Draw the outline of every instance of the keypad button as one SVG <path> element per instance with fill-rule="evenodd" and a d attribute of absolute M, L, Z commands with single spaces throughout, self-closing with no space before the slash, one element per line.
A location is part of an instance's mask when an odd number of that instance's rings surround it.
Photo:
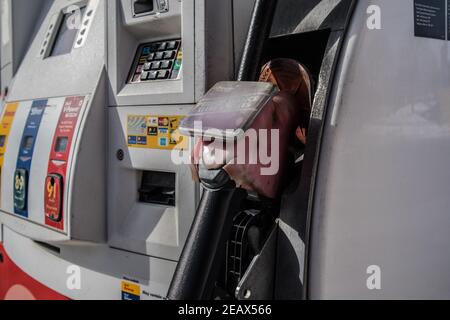
<path fill-rule="evenodd" d="M 153 44 L 149 44 L 150 52 L 154 52 L 158 50 L 159 46 L 159 44 L 155 43 L 151 43 Z"/>
<path fill-rule="evenodd" d="M 173 50 L 177 49 L 178 44 L 177 41 L 170 41 L 172 42 L 168 42 L 167 45 L 166 49 L 169 50 Z"/>
<path fill-rule="evenodd" d="M 162 52 L 157 52 L 156 54 L 155 52 L 154 60 L 161 60 L 163 59 L 164 53 Z"/>
<path fill-rule="evenodd" d="M 151 68 L 152 70 L 156 70 L 160 69 L 161 65 L 161 62 L 153 62 Z"/>
<path fill-rule="evenodd" d="M 138 65 L 136 69 L 136 72 L 134 73 L 139 74 L 143 71 L 144 65 Z"/>
<path fill-rule="evenodd" d="M 152 71 L 150 72 L 149 73 L 148 80 L 153 80 L 157 79 L 158 73 L 158 71 Z"/>
<path fill-rule="evenodd" d="M 166 50 L 167 46 L 167 42 L 164 42 L 160 44 L 158 49 L 159 51 L 163 51 Z"/>
<path fill-rule="evenodd" d="M 169 71 L 167 70 L 162 70 L 158 72 L 158 79 L 167 79 L 169 76 Z"/>
<path fill-rule="evenodd" d="M 139 48 L 138 56 L 135 61 L 135 70 L 129 80 L 130 83 L 136 83 L 154 80 L 164 80 L 172 78 L 177 78 L 181 63 L 181 50 L 180 53 L 180 57 L 177 57 L 177 53 L 182 45 L 181 40 L 177 39 L 175 40 L 171 40 L 142 44 Z"/>
<path fill-rule="evenodd" d="M 172 65 L 172 61 L 168 60 L 170 61 L 165 60 L 167 61 L 162 61 L 161 64 L 161 69 L 170 69 Z"/>
<path fill-rule="evenodd" d="M 146 63 L 145 63 L 143 67 L 144 72 L 145 71 L 149 71 L 151 69 L 152 65 L 152 63 L 150 62 Z"/>
<path fill-rule="evenodd" d="M 144 55 L 146 55 L 150 54 L 151 49 L 149 48 L 151 47 L 144 47 L 142 51 L 143 56 Z"/>
<path fill-rule="evenodd" d="M 147 80 L 149 73 L 145 71 L 141 73 L 141 75 L 140 79 L 143 81 Z"/>
<path fill-rule="evenodd" d="M 163 57 L 165 59 L 173 59 L 175 56 L 175 51 L 165 51 Z"/>

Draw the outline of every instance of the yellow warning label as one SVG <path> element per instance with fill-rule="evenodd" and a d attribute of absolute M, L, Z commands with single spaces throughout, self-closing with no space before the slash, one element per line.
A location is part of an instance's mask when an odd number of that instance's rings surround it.
<path fill-rule="evenodd" d="M 130 294 L 136 296 L 140 296 L 141 292 L 140 286 L 137 284 L 123 281 L 122 284 L 122 292 Z"/>
<path fill-rule="evenodd" d="M 158 149 L 165 150 L 174 150 L 172 149 L 184 150 L 188 148 L 188 138 L 180 134 L 179 129 L 180 123 L 184 116 L 169 116 L 147 115 L 129 115 L 127 121 L 127 132 L 128 146 L 134 148 Z"/>
<path fill-rule="evenodd" d="M 3 164 L 6 149 L 9 135 L 15 115 L 18 107 L 18 103 L 10 103 L 5 106 L 5 110 L 0 125 L 0 168 Z"/>
<path fill-rule="evenodd" d="M 5 110 L 0 125 L 0 180 L 1 182 L 1 177 L 3 164 L 9 135 L 17 109 L 19 104 L 17 103 L 10 103 L 5 106 Z M 1 188 L 0 191 L 1 194 Z"/>

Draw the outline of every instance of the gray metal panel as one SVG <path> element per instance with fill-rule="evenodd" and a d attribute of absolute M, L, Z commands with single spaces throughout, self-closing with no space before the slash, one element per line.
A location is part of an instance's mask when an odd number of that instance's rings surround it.
<path fill-rule="evenodd" d="M 335 76 L 335 71 L 346 29 L 330 32 L 328 37 L 323 38 L 323 32 L 318 33 L 310 33 L 309 36 L 319 36 L 322 41 L 327 41 L 323 54 L 321 47 L 313 47 L 321 59 L 320 71 L 309 125 L 308 140 L 302 165 L 297 172 L 291 172 L 294 178 L 292 184 L 284 190 L 280 213 L 280 231 L 278 241 L 276 290 L 275 295 L 277 299 L 302 299 L 307 298 L 308 276 L 308 259 L 310 248 L 309 240 L 311 219 L 318 163 L 321 147 L 321 143 L 325 117 L 328 111 L 328 103 L 332 89 L 331 85 Z M 349 12 L 343 12 L 343 18 L 350 19 L 353 9 L 353 5 L 348 8 Z M 339 25 L 342 19 L 334 21 Z"/>
<path fill-rule="evenodd" d="M 50 7 L 52 0 L 38 0 L 34 1 L 22 0 L 1 0 L 0 4 L 2 21 L 0 25 L 0 66 L 2 82 L 0 82 L 0 87 L 2 91 L 8 86 L 19 67 L 37 31 Z"/>
<path fill-rule="evenodd" d="M 13 73 L 16 73 L 30 46 L 44 18 L 54 1 L 52 0 L 36 0 L 32 1 L 26 0 L 11 0 L 12 8 L 12 28 L 13 50 Z"/>
<path fill-rule="evenodd" d="M 233 0 L 234 30 L 234 41 L 235 71 L 236 75 L 239 68 L 246 39 L 250 24 L 251 17 L 254 5 L 256 0 Z M 236 81 L 236 78 L 232 79 Z"/>
<path fill-rule="evenodd" d="M 169 12 L 156 15 L 149 15 L 137 18 L 132 17 L 131 1 L 125 0 L 108 1 L 109 15 L 116 19 L 109 19 L 108 50 L 108 70 L 110 78 L 110 106 L 139 105 L 184 104 L 194 103 L 202 96 L 207 89 L 220 80 L 232 80 L 234 76 L 233 29 L 232 9 L 231 0 L 197 1 L 183 1 L 169 0 Z M 172 38 L 181 38 L 183 42 L 183 66 L 181 79 L 165 81 L 156 81 L 134 84 L 126 83 L 138 45 L 142 43 L 163 40 Z"/>
<path fill-rule="evenodd" d="M 67 192 L 69 196 L 67 205 L 70 224 L 69 226 L 71 239 L 75 240 L 101 242 L 106 242 L 106 172 L 107 162 L 106 155 L 107 149 L 106 138 L 107 126 L 106 89 L 106 73 L 104 70 L 99 77 L 96 85 L 96 89 L 92 96 L 89 105 L 89 112 L 85 117 L 80 126 L 82 130 L 76 141 L 75 150 L 77 151 L 67 173 L 69 185 Z"/>
<path fill-rule="evenodd" d="M 53 290 L 71 299 L 94 300 L 121 300 L 121 284 L 124 278 L 139 281 L 141 289 L 141 300 L 147 300 L 160 299 L 166 296 L 169 284 L 176 266 L 175 262 L 144 256 L 110 248 L 106 245 L 62 245 L 52 248 L 40 244 L 18 234 L 4 226 L 4 246 L 8 255 L 17 266 L 31 277 Z M 70 275 L 74 273 L 72 267 L 79 267 L 81 286 L 79 290 L 70 290 L 67 285 Z"/>
<path fill-rule="evenodd" d="M 106 0 L 100 0 L 99 4 L 100 8 L 96 13 L 86 41 L 84 47 L 77 49 L 72 49 L 71 54 L 49 57 L 42 60 L 40 53 L 48 28 L 53 16 L 60 14 L 62 10 L 72 5 L 81 3 L 79 0 L 75 0 L 63 1 L 59 0 L 55 1 L 34 40 L 15 78 L 14 84 L 11 89 L 9 97 L 9 101 L 18 101 L 32 99 L 74 95 L 79 94 L 89 94 L 94 90 L 97 83 L 98 77 L 104 65 L 105 53 L 105 40 L 106 24 L 105 20 Z"/>
<path fill-rule="evenodd" d="M 388 0 L 366 1 L 359 2 L 345 43 L 328 114 L 320 160 L 314 209 L 309 270 L 309 294 L 312 299 L 434 299 L 450 299 L 450 257 L 449 240 L 450 175 L 448 171 L 450 135 L 448 96 L 450 61 L 448 54 L 449 43 L 445 41 L 414 37 L 413 2 L 406 0 L 392 1 Z M 382 15 L 382 30 L 370 30 L 366 27 L 367 7 L 372 4 L 380 6 Z M 375 265 L 381 268 L 381 290 L 369 290 L 366 283 L 369 278 L 367 267 Z"/>
<path fill-rule="evenodd" d="M 109 110 L 109 143 L 108 194 L 117 196 L 108 199 L 108 243 L 114 247 L 173 260 L 178 259 L 195 213 L 199 190 L 198 185 L 192 181 L 191 173 L 187 165 L 175 165 L 170 159 L 170 151 L 130 148 L 127 144 L 127 115 L 186 115 L 197 100 L 217 81 L 234 79 L 234 36 L 238 32 L 243 40 L 247 30 L 242 26 L 233 34 L 232 0 L 196 1 L 187 1 L 181 2 L 173 0 L 169 2 L 170 12 L 156 17 L 152 15 L 136 18 L 132 18 L 131 1 L 119 0 L 108 3 L 109 15 L 116 18 L 109 20 L 108 69 L 110 80 L 110 105 L 118 107 Z M 181 80 L 159 81 L 136 84 L 125 84 L 136 52 L 137 46 L 142 43 L 169 39 L 174 37 L 181 37 L 183 42 L 183 74 Z M 141 174 L 145 170 L 177 173 L 176 184 L 177 200 L 174 208 L 137 202 Z M 123 161 L 117 161 L 116 153 L 120 148 L 124 151 L 125 156 Z M 250 11 L 242 12 L 240 19 L 249 19 Z"/>
<path fill-rule="evenodd" d="M 108 70 L 110 81 L 110 91 L 109 104 L 113 106 L 130 105 L 189 103 L 194 103 L 195 74 L 194 53 L 194 1 L 185 1 L 169 0 L 169 12 L 156 15 L 149 15 L 137 18 L 132 18 L 132 2 L 127 0 L 109 0 L 108 5 L 108 14 L 115 19 L 108 19 Z M 155 81 L 135 84 L 127 84 L 127 80 L 139 44 L 143 43 L 169 39 L 182 38 L 183 44 L 183 74 L 180 80 Z"/>
<path fill-rule="evenodd" d="M 222 0 L 214 1 L 209 0 L 205 1 L 195 1 L 195 95 L 195 102 L 198 102 L 201 97 L 215 84 L 220 81 L 229 80 L 234 80 L 234 71 L 235 67 L 234 54 L 234 40 L 233 23 L 232 0 Z"/>
<path fill-rule="evenodd" d="M 173 260 L 178 260 L 193 219 L 198 201 L 199 186 L 192 180 L 191 171 L 187 165 L 175 165 L 171 159 L 171 151 L 150 149 L 141 149 L 128 147 L 127 134 L 127 125 L 128 115 L 142 115 L 167 116 L 186 115 L 191 106 L 171 106 L 147 107 L 138 106 L 134 107 L 109 108 L 109 151 L 108 155 L 109 163 L 108 186 L 108 242 L 111 246 L 152 256 Z M 143 170 L 176 173 L 176 198 L 175 207 L 144 203 L 138 201 L 142 174 Z M 118 149 L 124 150 L 124 161 L 119 161 L 116 156 Z"/>
<path fill-rule="evenodd" d="M 353 0 L 278 0 L 277 9 L 275 13 L 273 27 L 271 33 L 271 37 L 280 36 L 288 34 L 307 32 L 324 29 L 330 29 L 334 31 L 344 29 L 347 21 L 347 15 L 352 4 Z"/>
<path fill-rule="evenodd" d="M 1 40 L 1 45 L 0 50 L 2 55 L 2 59 L 0 67 L 3 69 L 9 64 L 12 64 L 12 33 L 12 7 L 11 0 L 1 0 L 0 3 L 1 7 L 0 7 L 2 19 L 1 22 L 2 22 L 0 30 Z"/>

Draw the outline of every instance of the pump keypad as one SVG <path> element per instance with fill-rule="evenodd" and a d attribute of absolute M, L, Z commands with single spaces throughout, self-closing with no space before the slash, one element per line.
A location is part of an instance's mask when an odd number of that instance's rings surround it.
<path fill-rule="evenodd" d="M 154 42 L 141 45 L 138 49 L 129 80 L 129 83 L 137 83 L 157 80 L 178 79 L 182 63 L 182 57 L 181 40 L 169 40 L 171 41 Z"/>

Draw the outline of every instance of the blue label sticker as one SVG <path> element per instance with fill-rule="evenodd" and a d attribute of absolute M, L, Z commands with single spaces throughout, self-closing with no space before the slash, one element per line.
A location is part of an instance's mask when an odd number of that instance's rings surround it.
<path fill-rule="evenodd" d="M 168 143 L 168 139 L 166 138 L 159 138 L 159 145 L 162 147 L 167 147 Z"/>
<path fill-rule="evenodd" d="M 135 136 L 128 136 L 128 143 L 129 145 L 133 145 L 137 144 L 137 137 Z"/>
<path fill-rule="evenodd" d="M 28 183 L 30 176 L 30 172 L 34 150 L 36 140 L 48 100 L 35 100 L 32 104 L 26 123 L 21 141 L 13 183 L 14 189 L 14 209 L 15 213 L 26 218 L 28 217 L 28 209 L 27 205 L 28 197 Z"/>
<path fill-rule="evenodd" d="M 140 297 L 126 292 L 122 292 L 122 300 L 127 301 L 136 301 L 140 300 Z"/>
<path fill-rule="evenodd" d="M 147 138 L 145 137 L 137 137 L 137 144 L 140 145 L 146 145 L 147 143 Z"/>
<path fill-rule="evenodd" d="M 160 128 L 159 131 L 160 134 L 167 135 L 169 131 L 169 129 L 167 128 Z"/>

